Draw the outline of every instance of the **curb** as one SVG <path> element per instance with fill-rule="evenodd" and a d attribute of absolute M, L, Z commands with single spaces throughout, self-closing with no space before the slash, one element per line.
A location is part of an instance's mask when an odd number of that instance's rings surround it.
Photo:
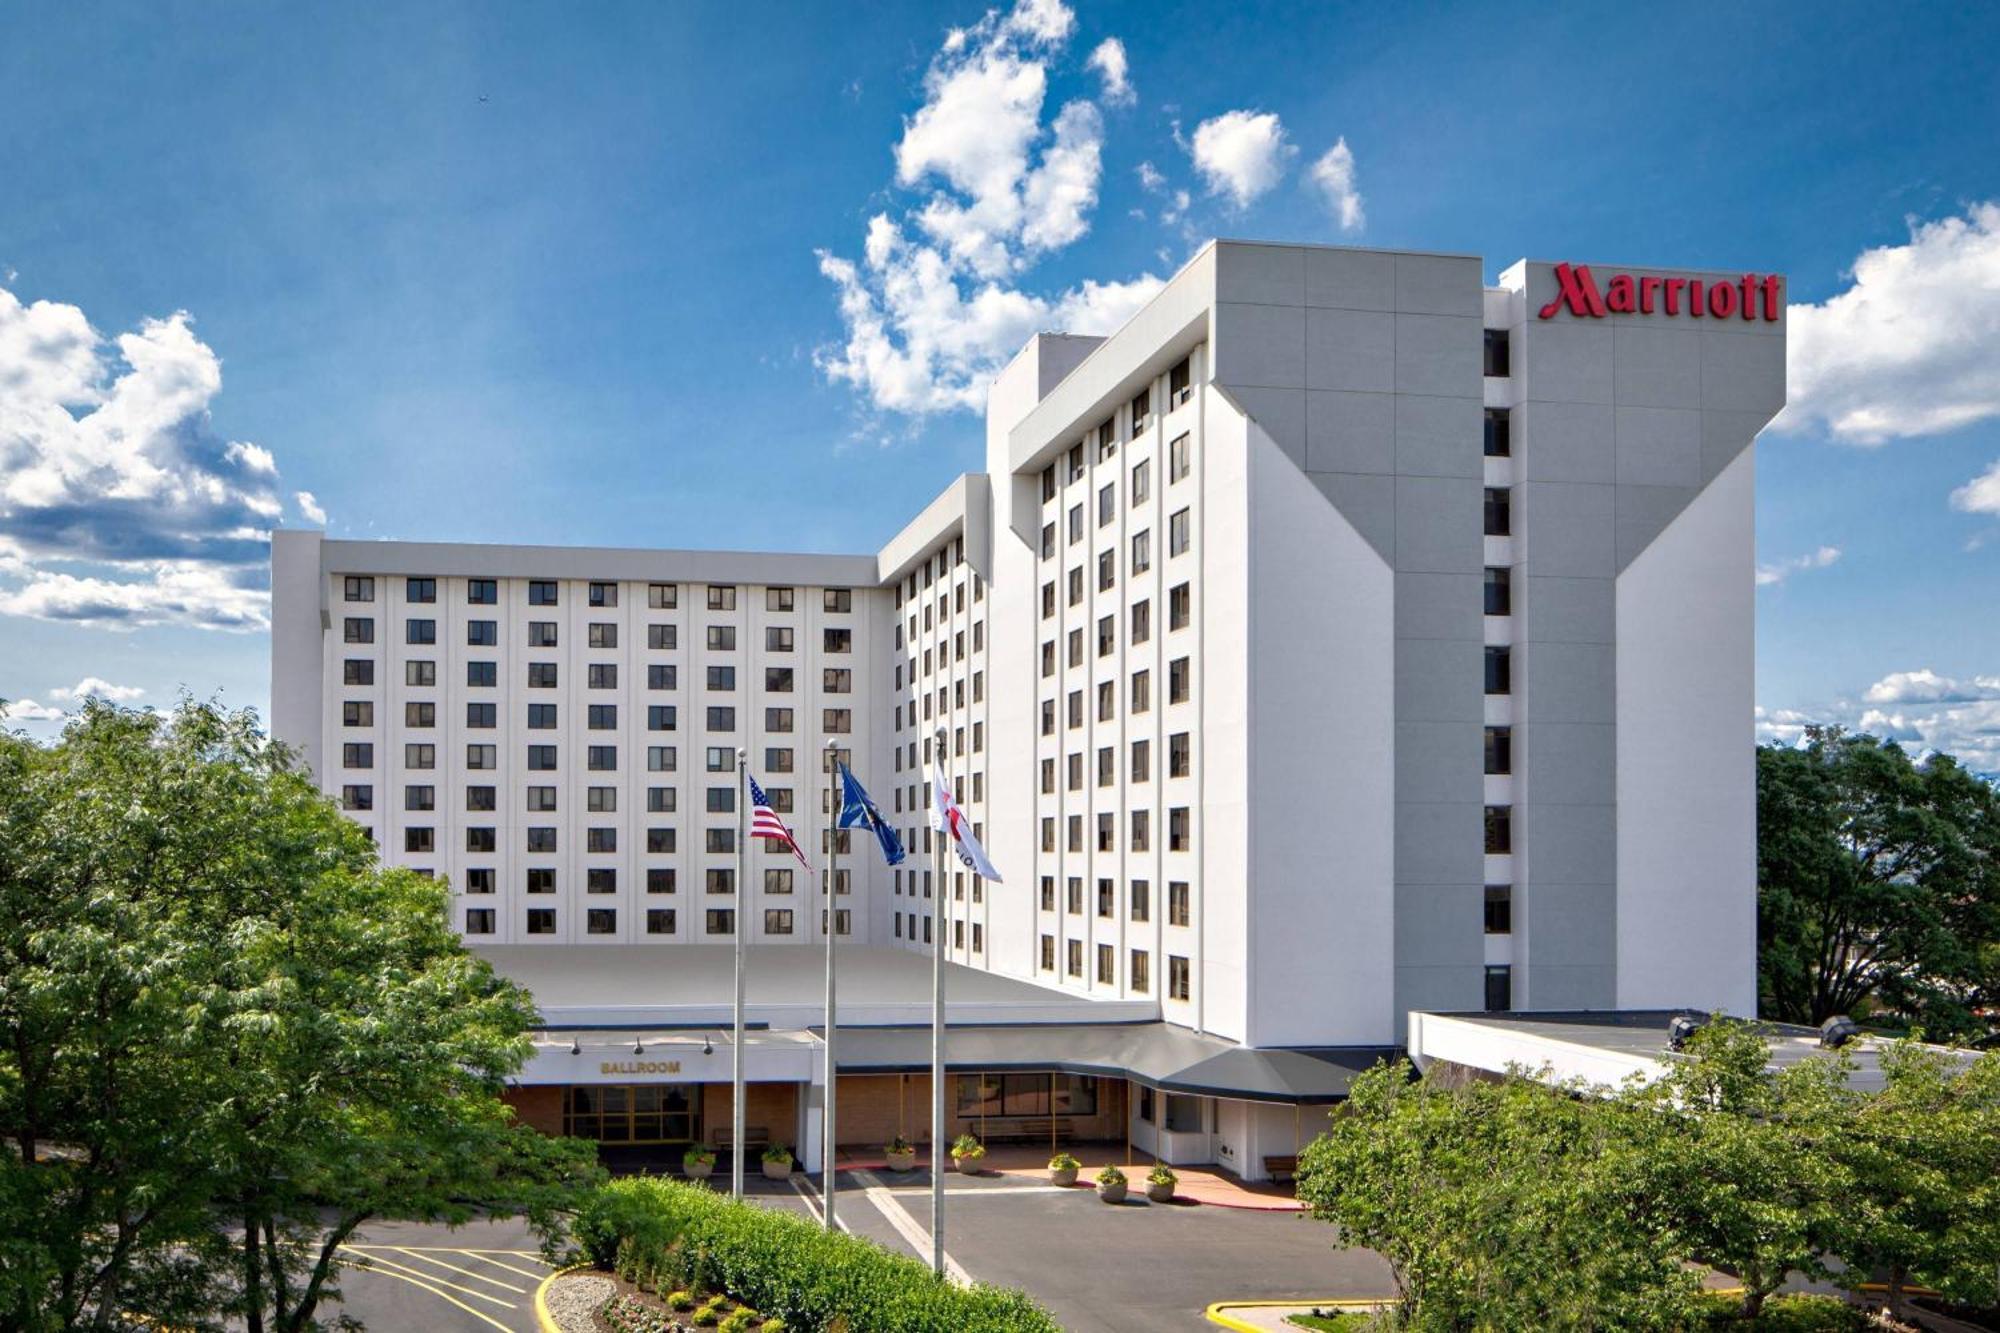
<path fill-rule="evenodd" d="M 533 1310 L 540 1333 L 562 1333 L 560 1326 L 555 1322 L 546 1305 L 546 1292 L 555 1280 L 568 1274 L 586 1269 L 595 1269 L 595 1264 L 586 1262 L 571 1265 L 553 1271 L 539 1283 L 533 1294 Z"/>
<path fill-rule="evenodd" d="M 1280 1300 L 1235 1300 L 1212 1303 L 1205 1308 L 1204 1316 L 1210 1322 L 1239 1333 L 1266 1333 L 1257 1326 L 1232 1317 L 1226 1312 L 1231 1310 L 1267 1308 L 1291 1308 L 1378 1309 L 1395 1304 L 1395 1298 L 1299 1298 Z"/>

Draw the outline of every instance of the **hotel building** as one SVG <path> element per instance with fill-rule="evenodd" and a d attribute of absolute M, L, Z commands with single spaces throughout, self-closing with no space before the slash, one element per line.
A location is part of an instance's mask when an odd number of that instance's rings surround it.
<path fill-rule="evenodd" d="M 831 913 L 843 951 L 842 1142 L 866 1143 L 927 1127 L 927 954 L 937 931 L 952 962 L 954 1126 L 1031 1138 L 1124 1137 L 1175 1162 L 1218 1162 L 1252 1179 L 1297 1147 L 1301 1106 L 1337 1099 L 1352 1073 L 1403 1042 L 1414 1012 L 1754 1009 L 1753 437 L 1783 404 L 1785 329 L 1779 279 L 1761 275 L 1518 262 L 1487 287 L 1479 257 L 1216 241 L 1110 337 L 1038 334 L 991 386 L 985 472 L 961 476 L 875 554 L 813 555 L 274 539 L 273 725 L 396 863 L 449 878 L 458 927 L 537 995 L 548 1030 L 515 1098 L 528 1118 L 622 1143 L 726 1135 L 728 958 L 738 928 L 751 948 L 753 1124 L 810 1152 L 818 1132 L 817 979 L 827 902 L 788 854 L 755 847 L 737 883 L 738 751 L 804 842 L 825 852 L 829 747 L 851 763 L 913 852 L 892 871 L 866 836 L 843 848 Z M 957 865 L 936 883 L 923 810 L 939 762 L 1007 882 L 990 885 Z"/>

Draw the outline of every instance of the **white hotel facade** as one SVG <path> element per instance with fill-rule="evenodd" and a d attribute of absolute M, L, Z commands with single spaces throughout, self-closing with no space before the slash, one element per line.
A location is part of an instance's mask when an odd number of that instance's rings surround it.
<path fill-rule="evenodd" d="M 769 1137 L 809 1144 L 818 1135 L 811 990 L 825 902 L 789 855 L 755 847 L 737 884 L 737 748 L 804 841 L 823 848 L 831 741 L 914 850 L 893 872 L 864 835 L 842 856 L 834 908 L 867 1037 L 843 1068 L 844 1141 L 924 1128 L 918 960 L 940 928 L 966 1007 L 955 1009 L 956 1126 L 1120 1136 L 1177 1161 L 1218 1161 L 1252 1179 L 1297 1146 L 1299 1105 L 1335 1099 L 1352 1072 L 1403 1041 L 1412 1011 L 1754 1009 L 1753 436 L 1783 404 L 1785 329 L 1777 279 L 1760 275 L 1517 263 L 1488 288 L 1478 257 L 1217 241 L 1110 337 L 1036 336 L 991 387 L 985 472 L 960 477 L 875 554 L 819 555 L 334 541 L 288 531 L 274 538 L 273 724 L 395 862 L 446 877 L 467 940 L 535 988 L 549 1029 L 519 1099 L 530 1119 L 623 1143 L 715 1136 L 716 1027 L 729 999 L 715 966 L 740 926 L 749 934 Z M 948 775 L 1007 882 L 932 881 L 923 799 L 939 733 Z M 603 1053 L 635 1045 L 678 1055 L 636 1075 Z"/>

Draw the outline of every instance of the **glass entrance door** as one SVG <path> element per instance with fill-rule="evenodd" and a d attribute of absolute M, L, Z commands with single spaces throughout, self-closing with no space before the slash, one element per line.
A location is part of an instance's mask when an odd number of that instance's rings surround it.
<path fill-rule="evenodd" d="M 564 1133 L 609 1144 L 671 1144 L 697 1141 L 701 1134 L 698 1085 L 575 1085 L 564 1089 Z"/>

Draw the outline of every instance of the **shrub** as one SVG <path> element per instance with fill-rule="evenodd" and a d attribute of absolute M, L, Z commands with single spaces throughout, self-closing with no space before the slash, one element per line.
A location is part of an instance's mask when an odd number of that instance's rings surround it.
<path fill-rule="evenodd" d="M 1148 1183 L 1153 1185 L 1176 1186 L 1178 1182 L 1178 1175 L 1163 1163 L 1156 1163 L 1147 1176 Z"/>
<path fill-rule="evenodd" d="M 1072 1155 L 1065 1151 L 1059 1151 L 1051 1158 L 1048 1164 L 1049 1170 L 1075 1170 L 1080 1169 L 1081 1163 Z"/>
<path fill-rule="evenodd" d="M 683 1165 L 706 1165 L 713 1166 L 717 1159 L 717 1153 L 712 1149 L 703 1145 L 692 1145 L 683 1152 Z"/>
<path fill-rule="evenodd" d="M 765 1148 L 761 1154 L 761 1159 L 766 1162 L 789 1164 L 794 1160 L 793 1155 L 788 1145 L 773 1143 Z"/>
<path fill-rule="evenodd" d="M 985 1155 L 986 1150 L 976 1137 L 969 1133 L 960 1135 L 953 1143 L 950 1150 L 951 1156 L 955 1159 L 978 1159 Z"/>
<path fill-rule="evenodd" d="M 718 1327 L 724 1333 L 744 1333 L 754 1324 L 760 1322 L 761 1316 L 754 1310 L 746 1306 L 739 1308 L 723 1319 Z"/>
<path fill-rule="evenodd" d="M 1126 1175 L 1115 1165 L 1106 1165 L 1096 1176 L 1097 1183 L 1101 1185 L 1113 1185 L 1126 1183 L 1127 1179 Z"/>
<path fill-rule="evenodd" d="M 573 1230 L 593 1259 L 606 1264 L 626 1239 L 638 1250 L 662 1257 L 675 1244 L 690 1275 L 781 1321 L 787 1333 L 830 1333 L 842 1327 L 876 1333 L 1060 1333 L 1058 1324 L 1021 1292 L 982 1285 L 959 1287 L 937 1281 L 926 1265 L 856 1237 L 826 1231 L 803 1217 L 734 1201 L 699 1186 L 670 1178 L 634 1177 L 614 1181 L 593 1192 L 580 1207 Z"/>
<path fill-rule="evenodd" d="M 679 1312 L 684 1312 L 692 1309 L 696 1303 L 694 1298 L 687 1290 L 676 1290 L 666 1296 L 665 1300 L 670 1309 Z"/>
<path fill-rule="evenodd" d="M 1836 1297 L 1803 1293 L 1775 1295 L 1766 1301 L 1753 1326 L 1759 1333 L 1865 1333 L 1875 1327 L 1868 1314 Z M 1732 1296 L 1704 1295 L 1698 1299 L 1700 1312 L 1707 1327 L 1721 1329 L 1742 1326 L 1741 1301 Z"/>
<path fill-rule="evenodd" d="M 772 1317 L 764 1321 L 759 1327 L 759 1333 L 785 1333 L 785 1324 L 780 1318 Z"/>

